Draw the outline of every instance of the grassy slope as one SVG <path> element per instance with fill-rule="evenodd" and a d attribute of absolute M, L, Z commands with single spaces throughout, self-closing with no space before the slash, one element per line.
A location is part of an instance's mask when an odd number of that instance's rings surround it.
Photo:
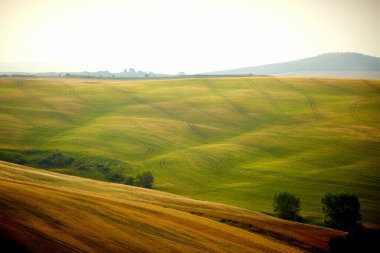
<path fill-rule="evenodd" d="M 328 238 L 344 235 L 340 232 L 319 227 L 289 222 L 246 210 L 214 203 L 194 200 L 162 192 L 97 181 L 49 172 L 0 161 L 0 233 L 11 235 L 12 239 L 30 250 L 38 252 L 46 251 L 73 252 L 96 252 L 103 251 L 112 252 L 131 251 L 158 252 L 162 251 L 203 252 L 213 251 L 222 252 L 298 252 L 302 249 L 291 244 L 301 245 L 307 249 L 327 250 Z M 236 221 L 240 224 L 250 225 L 251 230 L 260 231 L 251 233 L 213 220 L 221 218 Z M 206 216 L 213 219 L 198 216 Z"/>
<path fill-rule="evenodd" d="M 364 221 L 380 223 L 380 173 L 378 169 L 380 146 L 380 82 L 373 80 L 282 78 L 222 78 L 218 79 L 203 79 L 124 81 L 59 79 L 0 79 L 0 148 L 17 149 L 57 150 L 82 159 L 110 160 L 115 162 L 111 169 L 131 176 L 142 170 L 152 170 L 156 179 L 155 187 L 160 190 L 204 200 L 210 200 L 260 211 L 270 211 L 273 194 L 285 190 L 297 194 L 302 200 L 302 215 L 312 219 L 321 219 L 320 197 L 327 192 L 353 192 L 361 198 Z M 65 168 L 56 171 L 85 176 L 86 172 Z M 91 173 L 86 176 L 102 179 L 100 174 Z"/>

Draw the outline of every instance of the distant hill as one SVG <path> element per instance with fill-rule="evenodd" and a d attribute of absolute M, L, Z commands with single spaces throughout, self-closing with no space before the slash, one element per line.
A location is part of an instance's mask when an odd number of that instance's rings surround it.
<path fill-rule="evenodd" d="M 257 66 L 234 69 L 206 73 L 204 74 L 217 75 L 269 75 L 292 76 L 315 76 L 319 77 L 323 76 L 328 77 L 376 78 L 380 78 L 380 58 L 356 53 L 328 53 L 312 57 L 293 61 Z"/>

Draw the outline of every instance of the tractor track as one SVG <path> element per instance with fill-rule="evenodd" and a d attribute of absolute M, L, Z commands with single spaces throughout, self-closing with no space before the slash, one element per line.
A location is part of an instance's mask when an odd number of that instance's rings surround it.
<path fill-rule="evenodd" d="M 160 160 L 159 163 L 160 168 L 170 175 L 177 174 L 178 171 L 169 167 L 167 164 L 167 160 L 168 159 L 164 158 Z M 181 176 L 180 179 L 187 183 L 189 185 L 193 186 L 195 185 L 201 188 L 205 186 L 201 184 L 196 182 L 196 181 L 190 179 L 186 177 Z M 190 190 L 194 192 L 196 191 L 192 190 Z M 192 178 L 194 178 L 193 176 Z"/>
<path fill-rule="evenodd" d="M 297 93 L 298 93 L 305 97 L 310 108 L 314 116 L 316 121 L 319 121 L 323 119 L 323 118 L 318 109 L 318 106 L 314 98 L 309 94 L 305 91 L 301 89 L 296 87 L 293 85 L 283 81 L 277 78 L 275 78 L 276 81 L 284 85 L 293 90 L 297 91 Z"/>
<path fill-rule="evenodd" d="M 144 133 L 145 136 L 149 136 L 153 138 L 163 142 L 167 144 L 172 144 L 168 140 L 158 135 L 157 135 L 150 133 L 150 130 L 139 123 L 134 117 L 130 116 L 126 113 L 125 112 L 120 114 L 127 119 L 136 129 Z"/>
<path fill-rule="evenodd" d="M 164 239 L 170 241 L 175 242 L 181 245 L 185 245 L 191 248 L 199 250 L 202 252 L 217 252 L 195 242 L 191 242 L 179 237 L 180 236 L 173 232 L 167 231 L 154 226 L 149 224 L 148 222 L 144 222 L 139 225 L 134 221 L 130 221 L 120 214 L 117 214 L 116 218 L 106 214 L 93 209 L 92 207 L 81 206 L 81 211 L 85 211 L 94 215 L 100 217 L 105 220 L 115 224 L 120 224 L 128 228 L 141 234 L 142 237 L 145 234 Z M 22 231 L 30 231 L 35 235 L 53 243 L 58 244 L 70 250 L 70 252 L 87 252 L 58 239 L 53 239 L 34 229 L 23 226 L 23 225 L 14 223 L 7 221 L 0 220 L 0 222 L 7 223 L 12 226 L 14 225 L 20 227 Z M 126 249 L 128 249 L 128 245 L 120 243 L 115 242 L 111 240 L 107 239 L 106 240 L 102 239 L 102 240 L 112 244 L 121 246 Z M 171 218 L 166 215 L 168 217 L 161 218 L 166 220 L 170 222 L 178 222 L 182 221 L 178 218 Z M 199 231 L 205 232 L 202 227 L 194 225 L 189 224 L 185 222 L 187 225 Z M 122 204 L 111 201 L 110 203 L 106 203 L 105 205 L 108 209 L 117 204 Z M 136 206 L 126 205 L 138 210 L 142 208 L 142 211 L 152 212 L 150 210 Z M 55 189 L 42 187 L 36 185 L 32 185 L 36 187 L 50 190 L 54 192 L 56 191 Z M 69 192 L 75 196 L 84 197 L 84 194 Z M 91 237 L 98 237 L 95 233 L 91 233 Z M 23 185 L 25 184 L 15 181 L 11 181 L 18 184 Z M 132 252 L 142 252 L 137 250 L 132 250 Z M 59 193 L 65 193 L 62 191 L 58 190 Z M 184 225 L 184 222 L 180 223 Z M 213 235 L 209 233 L 207 234 Z"/>
<path fill-rule="evenodd" d="M 189 128 L 195 135 L 200 137 L 202 139 L 207 137 L 193 122 L 187 119 L 178 116 L 169 110 L 166 109 L 160 106 L 141 98 L 139 98 L 131 93 L 130 92 L 122 91 L 123 92 L 127 94 L 138 104 L 148 105 L 148 106 L 157 111 L 158 111 L 172 119 L 181 121 L 185 123 L 186 123 Z M 114 87 L 114 89 L 120 90 L 118 89 Z"/>
<path fill-rule="evenodd" d="M 349 108 L 349 113 L 352 118 L 356 121 L 361 123 L 365 123 L 367 124 L 368 122 L 361 120 L 356 113 L 357 108 L 358 104 L 359 103 L 355 102 L 351 104 Z M 373 139 L 379 140 L 377 139 L 380 139 L 376 136 L 370 131 L 360 128 L 361 129 L 353 127 L 348 127 L 348 128 L 360 133 L 364 134 Z"/>
<path fill-rule="evenodd" d="M 64 113 L 58 111 L 58 109 L 53 105 L 43 100 L 39 97 L 33 94 L 33 93 L 28 87 L 23 84 L 19 87 L 32 101 L 34 101 L 38 102 L 41 106 L 45 108 L 53 114 L 56 119 L 62 120 L 69 123 L 74 124 L 74 122 L 71 118 L 67 117 Z"/>
<path fill-rule="evenodd" d="M 169 86 L 173 93 L 178 99 L 180 101 L 188 105 L 195 110 L 202 113 L 207 115 L 208 117 L 212 117 L 218 120 L 221 120 L 217 118 L 212 114 L 206 110 L 204 110 L 197 104 L 190 101 L 182 94 L 177 91 L 170 82 L 168 82 L 168 86 Z M 202 131 L 197 127 L 196 126 L 192 120 L 185 120 L 192 131 L 200 137 L 204 139 L 207 139 L 209 136 Z"/>
<path fill-rule="evenodd" d="M 0 222 L 7 225 L 12 227 L 16 227 L 21 231 L 25 233 L 30 233 L 32 236 L 41 238 L 42 239 L 51 243 L 60 245 L 63 248 L 67 249 L 67 252 L 78 252 L 76 253 L 86 252 L 86 251 L 76 247 L 61 240 L 56 238 L 52 238 L 37 230 L 23 225 L 18 223 L 3 219 L 0 219 Z M 31 238 L 28 236 L 31 240 L 35 238 Z"/>
<path fill-rule="evenodd" d="M 250 117 L 245 110 L 232 100 L 225 95 L 220 92 L 213 86 L 209 80 L 205 79 L 203 79 L 203 82 L 210 91 L 221 98 L 224 101 L 228 104 L 237 112 L 242 115 L 246 117 Z"/>
<path fill-rule="evenodd" d="M 371 89 L 374 93 L 379 94 L 380 92 L 380 87 L 378 86 L 377 86 L 370 81 L 365 79 L 360 80 L 366 85 L 367 85 L 367 87 Z M 373 93 L 369 93 L 369 96 L 372 97 L 373 95 Z"/>
<path fill-rule="evenodd" d="M 250 79 L 246 79 L 251 88 L 255 89 L 258 93 L 264 97 L 274 110 L 284 118 L 289 121 L 291 122 L 293 121 L 287 114 L 282 111 L 276 102 L 271 95 L 266 92 L 264 92 L 261 88 L 254 84 L 252 80 Z"/>

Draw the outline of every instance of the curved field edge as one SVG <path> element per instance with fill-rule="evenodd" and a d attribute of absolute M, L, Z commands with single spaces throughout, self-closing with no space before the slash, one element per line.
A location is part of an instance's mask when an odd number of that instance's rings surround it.
<path fill-rule="evenodd" d="M 48 168 L 54 171 L 104 180 L 133 176 L 142 171 L 149 170 L 154 174 L 156 189 L 194 198 L 219 202 L 263 212 L 271 212 L 273 194 L 286 190 L 299 196 L 302 202 L 301 215 L 309 222 L 318 224 L 322 218 L 320 199 L 326 193 L 350 192 L 357 195 L 361 202 L 364 223 L 380 223 L 379 198 L 380 173 L 378 169 L 380 148 L 380 105 L 379 94 L 380 80 L 308 78 L 267 78 L 212 78 L 172 80 L 148 80 L 132 81 L 61 79 L 0 79 L 0 156 L 4 154 L 40 151 L 55 153 L 59 152 L 74 158 L 85 165 L 74 167 L 67 166 Z"/>
<path fill-rule="evenodd" d="M 185 252 L 297 252 L 305 250 L 327 251 L 328 247 L 328 240 L 333 237 L 345 235 L 344 233 L 330 229 L 281 220 L 273 217 L 230 206 L 191 199 L 157 191 L 98 181 L 60 174 L 4 162 L 0 162 L 0 229 L 21 245 L 34 252 L 61 250 L 65 252 L 95 252 L 99 251 L 116 252 L 166 252 L 170 250 Z M 220 220 L 227 220 L 250 227 L 251 232 L 221 223 Z"/>

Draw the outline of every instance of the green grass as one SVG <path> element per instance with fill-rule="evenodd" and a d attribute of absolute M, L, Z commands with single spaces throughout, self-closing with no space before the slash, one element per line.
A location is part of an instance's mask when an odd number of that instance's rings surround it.
<path fill-rule="evenodd" d="M 108 163 L 113 171 L 128 176 L 147 170 L 152 171 L 156 179 L 155 188 L 160 190 L 204 200 L 210 200 L 264 212 L 271 212 L 273 195 L 284 190 L 300 196 L 302 204 L 302 215 L 316 222 L 321 220 L 320 199 L 326 193 L 350 192 L 355 194 L 361 199 L 363 220 L 369 223 L 380 223 L 380 166 L 380 80 L 284 78 L 215 78 L 202 79 L 123 81 L 60 79 L 0 79 L 0 147 L 4 152 L 32 150 L 42 150 L 48 152 L 60 152 L 84 163 Z M 60 172 L 105 180 L 102 174 L 95 171 L 86 172 L 74 168 L 51 168 Z"/>

